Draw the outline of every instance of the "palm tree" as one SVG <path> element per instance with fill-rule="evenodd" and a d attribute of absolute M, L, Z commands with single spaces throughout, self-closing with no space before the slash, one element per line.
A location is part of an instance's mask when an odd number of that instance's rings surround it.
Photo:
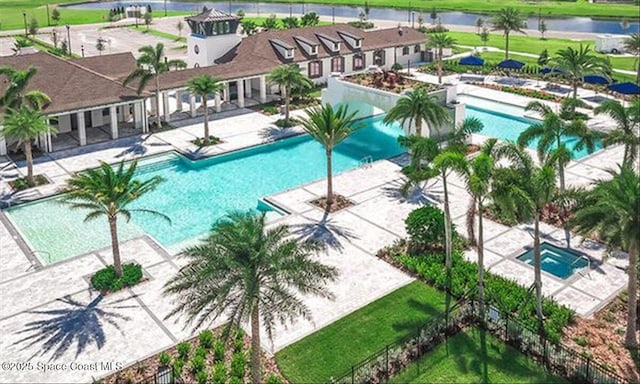
<path fill-rule="evenodd" d="M 142 54 L 136 61 L 136 67 L 125 79 L 123 83 L 124 86 L 139 78 L 137 93 L 141 94 L 144 89 L 147 85 L 149 81 L 153 78 L 155 82 L 156 123 L 159 129 L 162 125 L 160 110 L 160 75 L 168 71 L 172 68 L 186 68 L 186 63 L 182 60 L 177 59 L 171 60 L 167 60 L 165 56 L 164 47 L 163 43 L 157 43 L 155 47 L 149 45 L 141 47 L 138 51 Z"/>
<path fill-rule="evenodd" d="M 606 133 L 602 141 L 605 146 L 620 144 L 624 145 L 624 152 L 623 165 L 631 167 L 635 164 L 640 150 L 640 132 L 637 131 L 640 129 L 640 99 L 635 98 L 629 107 L 625 108 L 618 100 L 607 100 L 593 110 L 595 114 L 599 114 L 604 113 L 610 116 L 612 120 L 616 122 L 617 128 Z"/>
<path fill-rule="evenodd" d="M 326 282 L 335 280 L 337 273 L 335 268 L 326 266 L 313 259 L 313 255 L 323 248 L 322 244 L 310 238 L 303 240 L 292 237 L 288 227 L 284 224 L 266 229 L 265 214 L 256 216 L 252 213 L 234 212 L 215 223 L 208 237 L 200 245 L 192 246 L 183 252 L 189 262 L 165 285 L 164 295 L 177 295 L 175 308 L 167 317 L 182 313 L 198 327 L 207 321 L 212 321 L 223 315 L 229 315 L 229 326 L 237 326 L 246 321 L 250 321 L 252 339 L 251 358 L 252 383 L 257 384 L 262 382 L 260 362 L 260 324 L 264 325 L 267 335 L 271 340 L 276 322 L 293 321 L 298 315 L 310 320 L 310 311 L 298 296 L 311 294 L 331 299 L 333 295 L 325 289 Z"/>
<path fill-rule="evenodd" d="M 51 101 L 49 97 L 41 91 L 35 90 L 25 92 L 30 81 L 37 72 L 36 67 L 30 67 L 25 70 L 19 70 L 9 66 L 0 66 L 0 75 L 4 75 L 7 79 L 9 84 L 4 93 L 0 99 L 0 106 L 17 109 L 24 105 L 28 106 L 33 109 L 41 109 L 43 106 Z"/>
<path fill-rule="evenodd" d="M 582 84 L 585 75 L 600 75 L 608 78 L 611 71 L 611 66 L 607 59 L 596 55 L 590 48 L 589 45 L 583 45 L 582 42 L 577 50 L 572 47 L 568 47 L 557 51 L 555 55 L 550 61 L 553 70 L 559 70 L 565 78 L 569 80 L 573 88 L 573 98 L 577 100 L 577 92 L 578 86 Z"/>
<path fill-rule="evenodd" d="M 456 41 L 454 38 L 443 33 L 437 33 L 430 36 L 429 43 L 428 42 L 429 47 L 436 50 L 436 68 L 438 76 L 438 83 L 440 84 L 442 81 L 442 67 L 443 49 L 448 48 L 452 48 Z"/>
<path fill-rule="evenodd" d="M 636 75 L 636 83 L 640 84 L 640 33 L 632 33 L 629 38 L 625 39 L 623 43 L 625 50 L 632 54 L 636 57 L 635 61 L 636 61 L 637 74 Z"/>
<path fill-rule="evenodd" d="M 346 105 L 341 105 L 335 110 L 330 104 L 313 108 L 307 113 L 308 117 L 304 119 L 301 123 L 304 130 L 317 141 L 324 146 L 326 154 L 327 182 L 326 210 L 330 211 L 334 201 L 332 175 L 332 156 L 333 148 L 347 138 L 355 130 L 355 117 L 357 111 L 351 113 Z"/>
<path fill-rule="evenodd" d="M 285 119 L 284 126 L 289 127 L 289 107 L 291 95 L 293 89 L 300 89 L 309 88 L 313 85 L 310 79 L 301 73 L 301 68 L 296 64 L 288 64 L 276 68 L 269 73 L 267 79 L 269 83 L 278 85 L 281 90 L 282 96 L 285 102 Z"/>
<path fill-rule="evenodd" d="M 629 165 L 622 165 L 618 172 L 610 171 L 613 178 L 608 181 L 600 181 L 592 190 L 587 191 L 582 207 L 578 209 L 571 221 L 572 225 L 577 232 L 586 236 L 596 236 L 601 239 L 608 242 L 611 247 L 618 247 L 627 251 L 629 255 L 629 264 L 627 271 L 629 276 L 628 283 L 628 300 L 627 326 L 625 344 L 629 348 L 637 348 L 636 324 L 637 320 L 637 274 L 638 252 L 640 248 L 640 203 L 640 177 Z"/>
<path fill-rule="evenodd" d="M 422 136 L 422 124 L 424 120 L 429 127 L 438 130 L 440 126 L 448 122 L 450 118 L 446 110 L 437 98 L 429 95 L 425 89 L 421 88 L 417 88 L 409 91 L 401 98 L 396 102 L 395 106 L 390 109 L 383 120 L 385 124 L 389 124 L 394 121 L 399 121 L 402 125 L 415 123 L 416 133 L 417 136 Z"/>
<path fill-rule="evenodd" d="M 9 108 L 5 113 L 4 126 L 0 132 L 6 137 L 13 138 L 23 143 L 24 152 L 27 165 L 27 181 L 30 186 L 35 186 L 33 171 L 32 141 L 43 134 L 56 133 L 56 128 L 49 125 L 46 121 L 42 113 L 37 109 L 33 109 L 23 106 L 18 109 Z"/>
<path fill-rule="evenodd" d="M 137 165 L 135 161 L 125 169 L 123 160 L 115 169 L 105 162 L 101 162 L 99 167 L 81 172 L 70 179 L 63 190 L 62 201 L 71 205 L 71 209 L 80 209 L 88 211 L 84 222 L 95 219 L 101 216 L 106 216 L 109 224 L 113 257 L 114 261 L 114 268 L 117 276 L 121 276 L 122 272 L 117 227 L 117 217 L 122 216 L 128 223 L 133 213 L 146 213 L 158 216 L 170 222 L 168 217 L 156 211 L 146 209 L 129 207 L 133 202 L 143 195 L 154 190 L 163 180 L 160 176 L 156 176 L 144 181 L 134 178 Z"/>
<path fill-rule="evenodd" d="M 429 137 L 412 135 L 408 136 L 402 136 L 398 137 L 398 143 L 402 146 L 406 148 L 410 156 L 410 163 L 402 168 L 401 172 L 405 177 L 405 182 L 400 189 L 400 193 L 406 197 L 413 188 L 418 188 L 422 189 L 422 183 L 431 179 L 439 175 L 441 171 L 431 166 L 435 158 L 441 152 L 438 142 Z"/>
<path fill-rule="evenodd" d="M 204 141 L 205 145 L 209 142 L 210 132 L 209 134 L 208 115 L 207 96 L 219 92 L 223 91 L 223 86 L 219 81 L 219 79 L 211 77 L 212 76 L 206 74 L 189 79 L 188 86 L 189 91 L 193 94 L 201 97 L 204 110 Z"/>
<path fill-rule="evenodd" d="M 471 134 L 480 132 L 483 130 L 484 126 L 481 120 L 475 117 L 467 117 L 454 128 L 447 140 L 447 149 L 465 154 L 467 149 L 467 141 Z"/>
<path fill-rule="evenodd" d="M 509 59 L 509 37 L 511 32 L 517 32 L 526 34 L 523 30 L 525 23 L 525 17 L 521 14 L 519 10 L 512 8 L 502 8 L 491 20 L 493 31 L 499 30 L 503 31 L 505 38 L 505 59 Z"/>

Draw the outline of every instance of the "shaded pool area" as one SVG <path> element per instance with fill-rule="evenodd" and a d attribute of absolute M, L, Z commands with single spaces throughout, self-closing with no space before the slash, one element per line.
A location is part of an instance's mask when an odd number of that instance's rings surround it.
<path fill-rule="evenodd" d="M 589 265 L 588 259 L 569 249 L 557 247 L 548 243 L 541 243 L 541 269 L 561 279 L 566 279 L 572 276 L 573 274 Z M 529 251 L 517 257 L 517 259 L 528 264 L 533 266 L 534 262 L 534 250 L 530 249 Z"/>

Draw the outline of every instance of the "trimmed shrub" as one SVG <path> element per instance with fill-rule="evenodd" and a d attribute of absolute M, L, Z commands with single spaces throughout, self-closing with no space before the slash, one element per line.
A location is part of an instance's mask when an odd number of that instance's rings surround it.
<path fill-rule="evenodd" d="M 126 287 L 133 286 L 142 280 L 142 267 L 138 264 L 128 263 L 122 265 L 123 274 L 119 279 L 116 275 L 114 266 L 110 265 L 96 272 L 91 279 L 92 286 L 97 290 L 104 292 L 114 292 Z"/>
<path fill-rule="evenodd" d="M 198 371 L 195 375 L 196 382 L 199 384 L 205 384 L 207 383 L 209 378 L 207 372 L 204 370 L 200 370 L 202 371 Z"/>
<path fill-rule="evenodd" d="M 227 374 L 227 370 L 225 365 L 224 362 L 220 361 L 221 362 L 216 363 L 213 370 L 212 375 L 212 383 L 215 384 L 223 384 L 226 382 Z"/>
<path fill-rule="evenodd" d="M 191 371 L 195 374 L 196 374 L 204 370 L 206 365 L 206 361 L 204 357 L 200 356 L 194 356 L 192 360 L 191 361 L 191 367 L 190 365 Z"/>
<path fill-rule="evenodd" d="M 177 358 L 179 359 L 175 359 L 173 363 L 173 370 L 175 371 L 176 375 L 180 375 L 182 374 L 185 363 L 183 359 Z"/>
<path fill-rule="evenodd" d="M 408 216 L 405 222 L 407 233 L 409 234 L 412 247 L 412 255 L 416 252 L 421 252 L 428 249 L 442 249 L 445 241 L 445 225 L 443 212 L 437 208 L 427 205 L 412 211 Z"/>
<path fill-rule="evenodd" d="M 204 348 L 200 346 L 199 346 L 195 349 L 194 356 L 195 357 L 201 357 L 204 359 L 206 359 L 207 354 L 207 350 Z"/>
<path fill-rule="evenodd" d="M 243 379 L 238 377 L 233 376 L 229 379 L 228 384 L 244 384 L 244 383 Z"/>
<path fill-rule="evenodd" d="M 161 366 L 169 366 L 171 362 L 171 356 L 166 352 L 162 352 L 158 357 L 158 361 Z"/>
<path fill-rule="evenodd" d="M 230 373 L 232 377 L 240 378 L 240 379 L 244 378 L 245 373 L 246 369 L 246 358 L 244 353 L 235 353 L 231 360 L 231 366 Z"/>
<path fill-rule="evenodd" d="M 209 350 L 213 347 L 215 340 L 214 333 L 210 330 L 203 330 L 199 335 L 199 342 L 200 346 L 207 350 Z"/>
<path fill-rule="evenodd" d="M 191 344 L 188 342 L 184 341 L 177 344 L 177 351 L 180 358 L 184 360 L 188 360 L 191 349 Z"/>
<path fill-rule="evenodd" d="M 283 380 L 273 374 L 270 374 L 267 379 L 266 382 L 266 384 L 283 384 Z"/>
<path fill-rule="evenodd" d="M 214 359 L 217 361 L 222 361 L 224 360 L 225 352 L 225 347 L 224 343 L 220 341 L 216 341 L 214 345 Z"/>

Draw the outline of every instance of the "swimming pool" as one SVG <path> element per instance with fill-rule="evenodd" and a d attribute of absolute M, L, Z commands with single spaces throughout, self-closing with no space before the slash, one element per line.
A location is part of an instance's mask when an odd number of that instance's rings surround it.
<path fill-rule="evenodd" d="M 561 279 L 567 279 L 575 273 L 589 265 L 588 260 L 576 253 L 568 249 L 557 247 L 548 243 L 541 243 L 541 269 Z M 517 259 L 528 264 L 533 266 L 534 262 L 533 248 L 525 253 L 517 257 Z"/>
<path fill-rule="evenodd" d="M 232 210 L 266 209 L 260 200 L 265 196 L 326 177 L 325 154 L 323 147 L 307 135 L 303 135 L 256 147 L 197 161 L 193 161 L 174 153 L 145 159 L 139 164 L 138 177 L 145 179 L 158 175 L 166 179 L 157 189 L 134 202 L 134 207 L 156 210 L 170 217 L 172 224 L 151 215 L 134 215 L 129 223 L 119 219 L 119 233 L 121 242 L 147 233 L 163 245 L 173 251 L 208 232 L 213 222 Z M 100 219 L 87 223 L 83 222 L 85 213 L 60 203 L 58 198 L 54 197 L 10 208 L 6 212 L 33 250 L 43 251 L 41 258 L 44 263 L 51 263 L 109 246 L 109 232 L 106 221 Z M 371 156 L 374 161 L 402 154 L 405 150 L 397 144 L 397 137 L 404 132 L 398 124 L 386 125 L 382 123 L 382 116 L 364 119 L 362 127 L 334 149 L 333 164 L 335 174 L 358 167 L 364 157 Z"/>
<path fill-rule="evenodd" d="M 491 110 L 472 105 L 473 104 L 466 104 L 466 117 L 475 117 L 483 121 L 484 127 L 480 134 L 500 139 L 506 141 L 516 142 L 520 134 L 531 125 L 540 122 L 535 120 L 510 114 L 500 112 L 496 110 Z M 579 159 L 589 154 L 585 147 L 580 152 L 573 149 L 577 140 L 577 137 L 565 136 L 562 140 L 567 146 L 571 150 L 573 159 Z M 527 147 L 536 149 L 538 144 L 538 140 L 534 140 Z M 601 142 L 597 141 L 595 148 L 596 151 L 602 148 Z M 510 106 L 504 109 L 510 112 L 514 107 Z"/>

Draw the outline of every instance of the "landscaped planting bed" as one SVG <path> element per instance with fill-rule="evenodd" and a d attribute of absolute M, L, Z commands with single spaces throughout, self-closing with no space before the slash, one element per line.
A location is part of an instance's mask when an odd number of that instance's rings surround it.
<path fill-rule="evenodd" d="M 449 338 L 418 360 L 410 364 L 399 374 L 389 379 L 389 383 L 479 383 L 483 382 L 498 383 L 566 383 L 564 379 L 550 375 L 539 365 L 488 332 L 475 327 L 471 327 Z M 481 342 L 484 335 L 485 343 Z"/>
<path fill-rule="evenodd" d="M 344 80 L 353 83 L 369 87 L 396 93 L 401 93 L 407 90 L 414 89 L 419 87 L 426 88 L 427 92 L 435 91 L 440 88 L 439 86 L 414 80 L 402 74 L 392 71 L 382 71 L 384 72 L 362 73 L 345 77 Z"/>
<path fill-rule="evenodd" d="M 338 375 L 388 344 L 415 332 L 418 328 L 443 312 L 445 298 L 443 293 L 421 282 L 413 282 L 374 302 L 348 315 L 278 352 L 276 358 L 280 371 L 292 383 L 326 382 L 334 375 Z"/>

